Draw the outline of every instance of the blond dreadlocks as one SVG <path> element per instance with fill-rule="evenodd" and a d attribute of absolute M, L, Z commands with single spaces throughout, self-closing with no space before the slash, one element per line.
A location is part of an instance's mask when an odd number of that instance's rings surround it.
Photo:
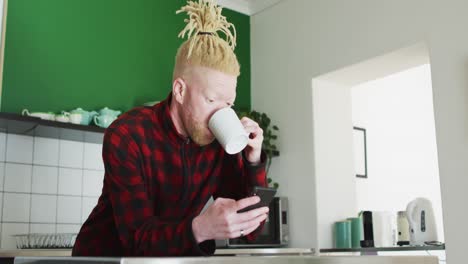
<path fill-rule="evenodd" d="M 184 39 L 186 34 L 188 39 L 180 46 L 176 56 L 175 74 L 180 74 L 185 66 L 202 66 L 214 69 L 237 77 L 240 73 L 240 67 L 234 51 L 236 44 L 236 33 L 234 25 L 228 22 L 225 17 L 221 14 L 222 8 L 218 6 L 214 0 L 199 0 L 198 2 L 194 1 L 188 1 L 187 5 L 182 7 L 176 14 L 186 12 L 189 18 L 184 20 L 187 24 L 178 36 Z M 218 35 L 218 30 L 226 36 L 226 40 L 222 38 Z"/>

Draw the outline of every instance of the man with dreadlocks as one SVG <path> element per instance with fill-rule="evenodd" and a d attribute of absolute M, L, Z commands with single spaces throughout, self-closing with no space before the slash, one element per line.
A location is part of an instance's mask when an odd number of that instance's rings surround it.
<path fill-rule="evenodd" d="M 199 2 L 190 1 L 176 13 L 186 12 L 190 18 L 185 20 L 187 24 L 179 36 L 183 38 L 187 34 L 189 39 L 183 43 L 177 52 L 171 92 L 166 100 L 151 107 L 142 107 L 133 109 L 119 117 L 106 131 L 103 144 L 103 157 L 105 168 L 104 186 L 97 205 L 83 225 L 77 238 L 72 252 L 72 256 L 174 256 L 213 255 L 215 248 L 214 239 L 222 239 L 244 237 L 251 240 L 259 232 L 258 228 L 267 216 L 268 208 L 264 207 L 241 213 L 236 211 L 259 202 L 259 197 L 246 197 L 253 186 L 266 186 L 264 161 L 266 156 L 261 151 L 263 132 L 256 122 L 247 118 L 240 120 L 250 137 L 247 147 L 239 155 L 227 155 L 208 128 L 208 121 L 212 114 L 221 108 L 233 106 L 236 95 L 236 87 L 240 69 L 234 50 L 236 39 L 235 27 L 221 15 L 221 9 L 211 0 L 199 0 Z M 205 211 L 200 213 L 211 196 L 216 199 Z M 218 31 L 222 32 L 227 39 L 220 38 Z"/>

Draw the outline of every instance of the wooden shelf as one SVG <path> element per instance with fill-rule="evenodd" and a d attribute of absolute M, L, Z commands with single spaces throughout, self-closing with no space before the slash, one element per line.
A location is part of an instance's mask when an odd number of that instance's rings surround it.
<path fill-rule="evenodd" d="M 24 116 L 18 114 L 10 113 L 0 112 L 0 132 L 10 133 L 14 134 L 32 136 L 60 139 L 92 143 L 102 143 L 105 130 L 106 129 L 95 126 L 80 125 L 69 123 L 65 123 L 56 121 L 44 120 L 36 117 Z"/>

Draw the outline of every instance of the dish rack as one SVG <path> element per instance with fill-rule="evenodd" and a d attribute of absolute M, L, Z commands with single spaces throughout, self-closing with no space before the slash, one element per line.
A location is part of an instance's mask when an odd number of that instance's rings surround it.
<path fill-rule="evenodd" d="M 16 238 L 16 245 L 18 249 L 50 249 L 71 248 L 73 247 L 77 234 L 75 233 L 32 233 L 30 234 L 17 234 L 12 236 Z"/>

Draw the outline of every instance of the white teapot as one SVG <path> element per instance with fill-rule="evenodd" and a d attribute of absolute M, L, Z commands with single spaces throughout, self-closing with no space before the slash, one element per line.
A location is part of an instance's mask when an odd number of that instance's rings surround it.
<path fill-rule="evenodd" d="M 22 111 L 22 115 L 25 116 L 29 116 L 41 118 L 41 119 L 55 121 L 55 114 L 52 112 L 29 112 L 29 110 L 27 109 L 23 109 Z"/>

